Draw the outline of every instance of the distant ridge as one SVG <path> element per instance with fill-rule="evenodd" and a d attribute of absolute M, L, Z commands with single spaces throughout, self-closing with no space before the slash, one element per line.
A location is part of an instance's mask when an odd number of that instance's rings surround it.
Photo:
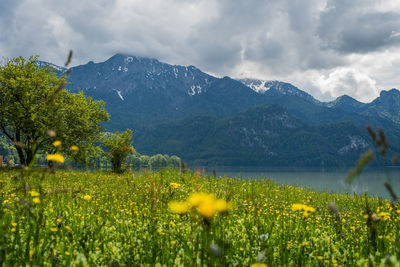
<path fill-rule="evenodd" d="M 322 102 L 291 84 L 279 81 L 268 81 L 252 79 L 244 79 L 236 80 L 229 77 L 218 78 L 208 74 L 193 66 L 170 65 L 155 59 L 117 54 L 103 62 L 96 63 L 92 62 L 72 68 L 67 89 L 73 92 L 81 90 L 91 97 L 105 101 L 111 118 L 110 122 L 103 126 L 108 130 L 122 130 L 129 128 L 134 130 L 134 145 L 140 153 L 147 154 L 158 153 L 177 154 L 190 163 L 210 165 L 216 164 L 233 165 L 285 166 L 292 163 L 298 166 L 351 166 L 367 148 L 372 145 L 364 129 L 366 124 L 385 129 L 391 145 L 390 155 L 400 151 L 400 92 L 396 89 L 381 92 L 380 96 L 370 103 L 362 103 L 346 95 L 329 102 Z M 65 69 L 50 64 L 61 74 Z M 294 128 L 286 127 L 295 124 Z"/>

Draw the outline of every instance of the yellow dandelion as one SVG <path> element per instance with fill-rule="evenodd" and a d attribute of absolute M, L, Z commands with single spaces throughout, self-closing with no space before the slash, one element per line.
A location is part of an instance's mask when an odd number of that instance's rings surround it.
<path fill-rule="evenodd" d="M 378 214 L 379 218 L 380 218 L 385 221 L 389 219 L 390 219 L 390 214 L 387 212 L 381 212 Z"/>
<path fill-rule="evenodd" d="M 57 140 L 58 141 L 54 141 L 53 144 L 54 147 L 58 147 L 61 146 L 61 141 Z"/>
<path fill-rule="evenodd" d="M 52 161 L 56 162 L 63 163 L 65 160 L 63 156 L 59 154 L 48 154 L 46 157 L 46 158 L 48 161 Z"/>
<path fill-rule="evenodd" d="M 179 214 L 183 214 L 188 212 L 189 211 L 191 207 L 189 203 L 185 202 L 181 202 L 173 201 L 168 204 L 170 210 L 175 213 Z"/>
<path fill-rule="evenodd" d="M 210 202 L 214 201 L 215 198 L 213 194 L 208 194 L 201 192 L 197 192 L 199 193 L 195 193 L 190 196 L 189 195 L 188 201 L 191 205 L 192 207 L 196 207 L 200 205 L 201 203 L 206 202 Z"/>
<path fill-rule="evenodd" d="M 249 266 L 251 267 L 267 267 L 267 265 L 263 263 L 255 263 L 251 265 Z"/>
<path fill-rule="evenodd" d="M 172 188 L 177 189 L 182 185 L 177 183 L 171 182 L 170 185 Z"/>
<path fill-rule="evenodd" d="M 203 201 L 197 208 L 197 212 L 202 216 L 208 219 L 209 219 L 214 216 L 214 215 L 217 211 L 216 207 L 215 202 L 208 200 L 207 201 Z"/>
<path fill-rule="evenodd" d="M 49 229 L 51 230 L 49 231 L 53 232 L 57 232 L 59 230 L 57 228 L 53 227 Z"/>
<path fill-rule="evenodd" d="M 231 204 L 222 199 L 217 199 L 219 200 L 216 200 L 214 204 L 215 204 L 216 210 L 219 212 L 225 212 L 231 210 Z"/>
<path fill-rule="evenodd" d="M 303 211 L 308 213 L 309 212 L 315 212 L 315 208 L 302 204 L 296 203 L 297 204 L 292 204 L 291 209 L 294 211 Z"/>
<path fill-rule="evenodd" d="M 33 203 L 38 204 L 41 202 L 40 198 L 36 197 L 32 199 Z"/>
<path fill-rule="evenodd" d="M 84 200 L 89 201 L 93 198 L 89 195 L 85 195 L 83 198 Z"/>
<path fill-rule="evenodd" d="M 73 151 L 78 151 L 79 150 L 78 146 L 74 145 L 73 145 L 69 148 Z"/>
<path fill-rule="evenodd" d="M 41 194 L 38 192 L 34 191 L 30 191 L 29 194 L 33 197 L 37 197 Z"/>

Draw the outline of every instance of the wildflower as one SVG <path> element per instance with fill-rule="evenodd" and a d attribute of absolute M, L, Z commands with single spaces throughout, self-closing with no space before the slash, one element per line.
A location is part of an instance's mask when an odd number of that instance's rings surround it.
<path fill-rule="evenodd" d="M 206 202 L 212 202 L 215 198 L 213 194 L 208 194 L 200 192 L 199 193 L 195 193 L 191 195 L 188 199 L 188 202 L 194 207 L 196 207 L 200 205 L 201 203 Z"/>
<path fill-rule="evenodd" d="M 267 265 L 263 263 L 255 263 L 250 266 L 251 267 L 267 267 Z"/>
<path fill-rule="evenodd" d="M 93 198 L 89 195 L 85 195 L 83 198 L 84 200 L 89 201 Z"/>
<path fill-rule="evenodd" d="M 298 204 L 293 204 L 291 208 L 294 211 L 300 211 L 311 212 L 315 212 L 315 208 L 302 204 L 300 204 L 296 203 Z"/>
<path fill-rule="evenodd" d="M 230 203 L 229 203 L 222 199 L 217 199 L 219 200 L 216 200 L 214 204 L 215 206 L 217 211 L 220 212 L 225 212 L 231 209 L 231 207 Z"/>
<path fill-rule="evenodd" d="M 309 244 L 309 242 L 307 241 L 303 241 L 301 245 L 302 246 L 308 246 Z"/>
<path fill-rule="evenodd" d="M 174 201 L 169 203 L 169 207 L 171 211 L 176 213 L 181 214 L 188 212 L 192 208 L 196 208 L 196 211 L 202 216 L 207 219 L 209 219 L 214 216 L 218 212 L 223 212 L 227 211 L 231 209 L 231 205 L 224 200 L 220 199 L 216 199 L 214 195 L 200 192 L 199 193 L 195 193 L 190 196 L 186 202 L 178 202 Z"/>
<path fill-rule="evenodd" d="M 54 141 L 53 144 L 54 147 L 58 147 L 61 146 L 61 141 L 57 140 L 58 141 Z"/>
<path fill-rule="evenodd" d="M 315 212 L 315 209 L 312 207 L 302 204 L 296 203 L 298 204 L 292 204 L 291 210 L 292 209 L 294 211 L 303 211 L 303 219 L 307 218 L 310 214 L 311 212 Z"/>
<path fill-rule="evenodd" d="M 57 228 L 53 227 L 49 229 L 51 230 L 49 231 L 53 232 L 57 232 Z"/>
<path fill-rule="evenodd" d="M 385 221 L 389 219 L 390 219 L 390 214 L 387 212 L 381 212 L 378 214 L 379 218 L 380 218 Z"/>
<path fill-rule="evenodd" d="M 79 150 L 78 146 L 74 145 L 73 145 L 69 148 L 73 151 L 78 151 Z"/>
<path fill-rule="evenodd" d="M 215 204 L 213 201 L 205 200 L 207 201 L 203 201 L 197 208 L 197 212 L 202 216 L 208 219 L 209 219 L 217 212 Z"/>
<path fill-rule="evenodd" d="M 11 222 L 12 226 L 16 227 L 14 226 L 17 226 L 17 223 L 13 222 L 12 224 Z"/>
<path fill-rule="evenodd" d="M 47 160 L 49 161 L 53 161 L 61 163 L 63 163 L 65 160 L 63 156 L 59 154 L 48 154 L 46 157 Z"/>
<path fill-rule="evenodd" d="M 32 199 L 33 203 L 38 204 L 41 202 L 40 198 L 36 197 Z"/>
<path fill-rule="evenodd" d="M 177 183 L 171 182 L 170 185 L 172 188 L 177 189 L 182 185 Z"/>
<path fill-rule="evenodd" d="M 175 213 L 179 214 L 183 214 L 188 212 L 189 211 L 191 207 L 189 203 L 185 202 L 181 202 L 173 201 L 168 204 L 170 210 Z"/>
<path fill-rule="evenodd" d="M 37 197 L 41 194 L 38 192 L 34 191 L 30 191 L 29 194 L 33 197 Z"/>

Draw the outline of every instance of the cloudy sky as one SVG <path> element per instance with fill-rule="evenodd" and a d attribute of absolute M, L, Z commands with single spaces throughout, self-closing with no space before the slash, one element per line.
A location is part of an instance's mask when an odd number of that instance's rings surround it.
<path fill-rule="evenodd" d="M 74 51 L 73 65 L 84 64 L 91 60 L 97 62 L 104 61 L 117 52 L 140 56 L 152 57 L 171 64 L 193 65 L 208 73 L 218 76 L 247 77 L 290 82 L 321 100 L 329 100 L 346 93 L 366 103 L 378 96 L 380 91 L 400 87 L 400 0 L 248 0 L 244 1 L 222 0 L 71 0 L 65 1 L 43 0 L 0 0 L 0 57 L 5 58 L 20 56 L 40 55 L 40 59 L 61 65 L 65 62 L 69 49 Z"/>

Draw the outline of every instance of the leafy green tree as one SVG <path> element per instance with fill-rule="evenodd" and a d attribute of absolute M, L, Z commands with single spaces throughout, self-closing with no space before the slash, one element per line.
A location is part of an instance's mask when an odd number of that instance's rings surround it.
<path fill-rule="evenodd" d="M 146 155 L 142 155 L 139 157 L 140 163 L 140 168 L 144 168 L 145 169 L 149 167 L 150 165 L 150 157 Z"/>
<path fill-rule="evenodd" d="M 109 119 L 104 102 L 85 97 L 83 93 L 73 94 L 65 90 L 66 76 L 57 77 L 52 68 L 48 67 L 38 67 L 38 57 L 31 57 L 27 60 L 21 57 L 7 61 L 0 69 L 0 130 L 13 144 L 16 150 L 21 164 L 26 166 L 30 164 L 36 153 L 51 153 L 55 151 L 64 152 L 76 160 L 86 162 L 88 156 L 98 152 L 95 145 L 102 131 L 100 123 Z M 56 148 L 51 144 L 56 140 L 62 141 L 62 146 Z M 71 146 L 78 148 L 71 150 Z"/>
<path fill-rule="evenodd" d="M 106 154 L 110 158 L 113 172 L 122 172 L 122 166 L 124 162 L 129 155 L 135 151 L 132 145 L 131 138 L 132 140 L 132 130 L 128 129 L 124 132 L 120 133 L 118 131 L 114 133 L 105 133 L 103 137 L 102 142 L 107 151 Z"/>
<path fill-rule="evenodd" d="M 180 168 L 181 164 L 181 159 L 175 155 L 171 156 L 170 159 L 169 166 L 173 168 Z"/>

